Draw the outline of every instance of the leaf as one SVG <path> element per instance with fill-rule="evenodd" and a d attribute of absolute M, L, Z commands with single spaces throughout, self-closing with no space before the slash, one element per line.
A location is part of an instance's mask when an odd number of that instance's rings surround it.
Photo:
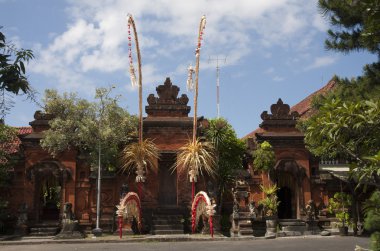
<path fill-rule="evenodd" d="M 21 70 L 24 75 L 25 73 L 25 67 L 23 62 L 22 61 L 18 62 L 20 63 Z"/>

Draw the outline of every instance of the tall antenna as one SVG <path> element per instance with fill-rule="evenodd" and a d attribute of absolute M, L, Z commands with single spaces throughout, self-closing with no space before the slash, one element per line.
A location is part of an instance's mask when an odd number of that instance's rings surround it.
<path fill-rule="evenodd" d="M 209 57 L 208 63 L 215 62 L 216 62 L 216 87 L 217 105 L 217 118 L 220 118 L 220 93 L 219 95 L 220 87 L 220 69 L 219 62 L 223 62 L 226 63 L 226 57 L 223 58 L 225 59 L 220 59 L 218 55 L 216 58 L 213 58 Z"/>

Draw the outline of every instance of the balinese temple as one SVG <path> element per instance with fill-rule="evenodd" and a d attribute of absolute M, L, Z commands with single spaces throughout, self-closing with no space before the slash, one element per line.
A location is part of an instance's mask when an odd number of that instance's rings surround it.
<path fill-rule="evenodd" d="M 11 187 L 1 192 L 1 196 L 8 200 L 11 210 L 16 218 L 27 226 L 27 231 L 31 234 L 40 234 L 41 228 L 51 229 L 58 228 L 63 212 L 63 205 L 67 202 L 71 202 L 73 214 L 83 230 L 90 231 L 95 227 L 96 217 L 96 172 L 92 171 L 85 158 L 75 150 L 66 151 L 54 158 L 40 147 L 43 131 L 48 129 L 52 116 L 37 111 L 29 127 L 19 127 L 19 138 L 11 147 L 16 163 L 12 169 L 13 175 Z M 156 88 L 157 94 L 150 94 L 147 98 L 146 115 L 143 122 L 143 136 L 153 140 L 160 152 L 157 169 L 150 168 L 147 172 L 146 182 L 142 184 L 141 203 L 144 229 L 144 233 L 160 234 L 183 233 L 187 231 L 186 220 L 190 217 L 191 197 L 191 185 L 187 173 L 179 173 L 172 169 L 178 151 L 192 136 L 193 118 L 188 116 L 191 108 L 188 104 L 189 98 L 184 94 L 180 95 L 180 89 L 167 78 L 164 83 Z M 271 106 L 269 112 L 265 111 L 261 114 L 262 122 L 256 130 L 246 136 L 248 152 L 254 149 L 257 143 L 267 141 L 274 147 L 276 162 L 272 178 L 279 187 L 278 197 L 281 202 L 278 211 L 279 219 L 302 220 L 305 216 L 305 207 L 312 199 L 318 209 L 323 209 L 334 192 L 339 190 L 339 184 L 329 172 L 321 170 L 322 164 L 308 152 L 303 141 L 304 136 L 296 127 L 296 121 L 312 114 L 311 100 L 314 95 L 326 92 L 335 84 L 332 80 L 329 84 L 291 108 L 281 99 Z M 138 192 L 134 176 L 103 171 L 102 177 L 100 226 L 105 231 L 115 232 L 117 228 L 116 224 L 115 207 L 126 192 Z M 256 171 L 249 160 L 246 165 L 244 180 L 240 188 L 236 187 L 234 191 L 244 190 L 246 205 L 251 202 L 257 202 L 264 197 L 259 188 L 260 184 L 268 185 L 268 176 Z M 207 127 L 207 120 L 199 116 L 198 121 L 198 133 L 202 136 L 202 130 Z M 205 190 L 207 182 L 206 178 L 198 178 L 196 191 Z M 227 200 L 224 206 L 225 213 L 229 214 L 233 212 L 233 202 Z M 162 220 L 170 218 L 170 226 L 163 225 Z M 340 163 L 330 162 L 335 166 Z"/>

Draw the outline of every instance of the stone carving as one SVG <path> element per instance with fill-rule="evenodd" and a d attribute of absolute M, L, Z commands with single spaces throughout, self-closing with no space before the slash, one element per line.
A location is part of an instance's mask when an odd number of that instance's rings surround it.
<path fill-rule="evenodd" d="M 150 94 L 147 99 L 148 105 L 146 108 L 147 115 L 164 116 L 186 116 L 190 112 L 190 108 L 191 107 L 187 106 L 189 99 L 186 94 L 182 94 L 178 99 L 178 94 L 181 89 L 177 86 L 172 84 L 171 79 L 167 77 L 163 85 L 159 85 L 156 90 L 158 96 L 157 98 L 154 94 Z"/>
<path fill-rule="evenodd" d="M 253 201 L 252 200 L 249 204 L 249 212 L 251 219 L 256 219 L 258 215 L 258 211 L 256 207 L 255 206 L 255 202 Z"/>
<path fill-rule="evenodd" d="M 72 204 L 68 202 L 67 201 L 64 205 L 63 212 L 63 214 L 62 219 L 65 221 L 72 220 L 76 219 L 75 218 L 72 212 Z"/>
<path fill-rule="evenodd" d="M 43 111 L 37 110 L 34 115 L 34 119 L 37 120 L 50 120 L 54 118 L 55 117 L 51 114 L 41 112 Z"/>
<path fill-rule="evenodd" d="M 290 108 L 288 104 L 284 104 L 282 100 L 280 99 L 279 99 L 276 104 L 272 104 L 271 107 L 271 113 L 273 114 L 269 114 L 267 113 L 269 112 L 265 111 L 261 114 L 261 118 L 265 121 L 266 120 L 295 120 L 299 118 L 299 116 L 298 112 L 294 111 L 290 113 Z"/>
<path fill-rule="evenodd" d="M 83 238 L 85 237 L 83 233 L 79 231 L 79 225 L 77 220 L 75 220 L 75 217 L 72 211 L 72 204 L 68 202 L 67 201 L 64 205 L 62 219 L 62 228 L 59 234 L 54 237 L 56 239 L 74 239 Z"/>
<path fill-rule="evenodd" d="M 305 211 L 307 219 L 306 218 L 307 231 L 311 234 L 315 234 L 320 232 L 320 230 L 318 226 L 317 218 L 318 216 L 318 212 L 317 207 L 313 200 L 309 200 L 306 206 L 305 207 Z"/>
<path fill-rule="evenodd" d="M 20 234 L 23 235 L 27 233 L 27 228 L 28 228 L 27 224 L 28 218 L 28 207 L 26 203 L 22 203 L 19 208 L 18 211 L 18 218 L 16 230 L 16 234 Z"/>
<path fill-rule="evenodd" d="M 305 208 L 306 216 L 307 216 L 307 220 L 312 221 L 316 220 L 316 206 L 313 200 L 309 200 Z"/>

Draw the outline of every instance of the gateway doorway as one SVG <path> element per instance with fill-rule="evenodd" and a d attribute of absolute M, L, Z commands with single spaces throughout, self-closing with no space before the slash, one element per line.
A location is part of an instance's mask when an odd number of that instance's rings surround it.
<path fill-rule="evenodd" d="M 280 203 L 278 207 L 278 217 L 281 219 L 291 219 L 293 214 L 292 209 L 292 192 L 290 188 L 285 186 L 279 189 L 277 193 L 278 199 Z"/>

